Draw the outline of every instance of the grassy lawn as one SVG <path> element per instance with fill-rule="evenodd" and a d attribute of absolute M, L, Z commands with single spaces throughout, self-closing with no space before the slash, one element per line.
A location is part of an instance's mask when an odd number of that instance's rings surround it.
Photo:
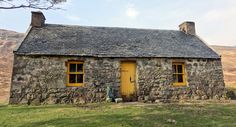
<path fill-rule="evenodd" d="M 115 127 L 143 127 L 141 126 L 150 127 L 166 127 L 170 126 L 203 127 L 201 126 L 215 127 L 220 126 L 218 127 L 236 126 L 236 104 L 187 104 L 183 105 L 177 104 L 164 104 L 160 105 L 148 104 L 136 103 L 138 104 L 93 104 L 81 106 L 65 105 L 55 105 L 33 106 L 28 106 L 24 105 L 18 106 L 14 106 L 0 105 L 0 126 L 6 126 L 12 127 L 16 126 L 21 127 L 76 127 L 90 126 Z"/>

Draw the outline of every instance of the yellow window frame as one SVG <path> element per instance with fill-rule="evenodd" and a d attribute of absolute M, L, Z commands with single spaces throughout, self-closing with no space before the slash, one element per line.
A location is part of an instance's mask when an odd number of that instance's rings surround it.
<path fill-rule="evenodd" d="M 67 64 L 67 82 L 66 86 L 84 86 L 84 62 L 74 61 L 69 61 Z M 83 83 L 71 83 L 69 82 L 70 78 L 70 76 L 69 78 L 70 74 L 83 74 Z M 76 72 L 70 72 L 70 64 L 76 64 Z M 82 72 L 77 72 L 77 64 L 82 64 L 83 65 Z M 77 76 L 75 77 L 76 79 L 75 80 L 77 81 Z"/>
<path fill-rule="evenodd" d="M 178 75 L 182 75 L 183 82 L 175 82 L 174 81 L 173 86 L 186 86 L 187 85 L 186 82 L 185 65 L 186 64 L 179 62 L 174 62 L 173 61 L 172 66 L 175 65 L 176 65 L 176 69 L 175 67 L 176 72 L 171 75 L 175 75 L 178 80 Z M 178 65 L 181 65 L 182 67 L 182 73 L 179 73 L 178 70 Z"/>

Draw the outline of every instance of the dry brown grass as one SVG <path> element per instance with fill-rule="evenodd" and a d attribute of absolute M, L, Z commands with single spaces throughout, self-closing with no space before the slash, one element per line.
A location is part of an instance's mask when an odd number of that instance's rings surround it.
<path fill-rule="evenodd" d="M 222 57 L 222 61 L 224 77 L 225 82 L 226 86 L 226 87 L 235 88 L 236 90 L 236 47 L 219 46 L 212 46 L 221 56 Z"/>
<path fill-rule="evenodd" d="M 16 46 L 17 45 L 17 41 L 21 39 L 22 38 L 24 34 L 18 33 L 13 31 L 9 31 L 3 30 L 0 29 L 0 103 L 5 103 L 8 101 L 9 95 L 10 85 L 12 72 L 13 60 L 13 50 Z"/>
<path fill-rule="evenodd" d="M 226 87 L 233 90 L 236 90 L 236 84 L 226 84 Z"/>

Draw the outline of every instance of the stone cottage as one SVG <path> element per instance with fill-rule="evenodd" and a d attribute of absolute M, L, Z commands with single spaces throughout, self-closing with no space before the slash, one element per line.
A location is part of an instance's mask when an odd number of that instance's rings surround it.
<path fill-rule="evenodd" d="M 114 98 L 123 98 L 124 101 L 140 101 L 157 102 L 167 100 L 174 100 L 187 99 L 191 100 L 206 99 L 220 99 L 224 94 L 224 85 L 221 61 L 221 57 L 214 51 L 196 35 L 194 22 L 185 22 L 179 25 L 179 30 L 138 29 L 134 28 L 101 27 L 87 26 L 66 25 L 50 24 L 45 24 L 45 18 L 42 12 L 32 12 L 32 21 L 24 39 L 14 52 L 14 62 L 10 98 L 10 104 L 30 104 L 34 103 L 38 104 L 59 103 L 81 103 L 100 102 L 106 100 L 108 87 Z"/>

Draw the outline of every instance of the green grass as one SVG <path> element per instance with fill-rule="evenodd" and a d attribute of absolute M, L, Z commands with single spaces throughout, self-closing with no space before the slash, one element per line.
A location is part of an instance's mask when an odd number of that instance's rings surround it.
<path fill-rule="evenodd" d="M 93 104 L 81 106 L 65 105 L 53 105 L 33 106 L 19 105 L 21 106 L 4 105 L 0 105 L 0 126 L 6 126 L 12 127 L 16 126 L 21 127 L 80 127 L 86 126 L 87 127 L 91 126 L 114 127 L 143 127 L 163 127 L 173 126 L 200 127 L 204 126 L 213 127 L 218 127 L 236 126 L 236 104 L 195 104 L 183 105 L 173 104 L 153 105 L 143 104 L 137 103 L 139 104 Z M 168 119 L 175 120 L 176 123 L 172 122 L 168 122 Z"/>

